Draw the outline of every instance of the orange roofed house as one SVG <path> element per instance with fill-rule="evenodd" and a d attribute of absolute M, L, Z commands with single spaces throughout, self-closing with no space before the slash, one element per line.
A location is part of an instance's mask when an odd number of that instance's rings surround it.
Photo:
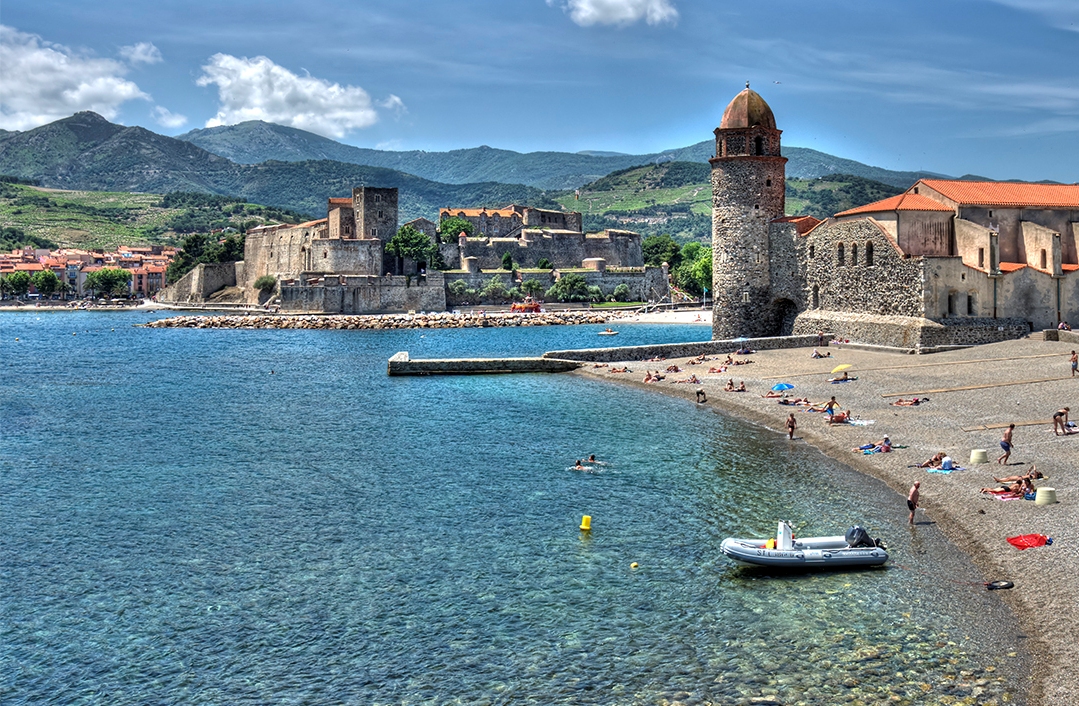
<path fill-rule="evenodd" d="M 742 335 L 811 334 L 825 330 L 845 339 L 918 350 L 990 342 L 1023 336 L 1032 330 L 1057 327 L 1060 322 L 1079 323 L 1079 184 L 1071 185 L 922 179 L 902 194 L 836 214 L 825 221 L 784 215 L 785 158 L 780 154 L 780 133 L 769 105 L 747 86 L 728 106 L 716 135 L 716 155 L 713 159 L 713 250 L 715 301 L 713 336 L 718 339 Z"/>

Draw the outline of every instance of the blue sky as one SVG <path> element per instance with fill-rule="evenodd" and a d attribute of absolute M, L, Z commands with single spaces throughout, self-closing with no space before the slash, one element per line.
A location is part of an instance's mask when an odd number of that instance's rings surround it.
<path fill-rule="evenodd" d="M 0 22 L 0 128 L 25 130 L 84 109 L 166 134 L 257 118 L 308 129 L 356 146 L 440 150 L 486 145 L 515 150 L 608 150 L 641 154 L 708 140 L 726 104 L 749 80 L 773 108 L 786 145 L 809 147 L 879 166 L 1006 178 L 1079 182 L 1079 0 L 817 0 L 760 0 L 754 3 L 707 0 L 485 0 L 340 3 L 326 0 L 238 2 L 4 0 Z"/>

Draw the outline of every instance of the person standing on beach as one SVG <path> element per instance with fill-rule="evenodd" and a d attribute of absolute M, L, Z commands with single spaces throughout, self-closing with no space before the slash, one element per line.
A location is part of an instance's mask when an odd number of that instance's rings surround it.
<path fill-rule="evenodd" d="M 786 427 L 788 431 L 789 439 L 793 440 L 795 432 L 797 425 L 794 413 L 790 413 L 788 418 L 786 422 Z"/>
<path fill-rule="evenodd" d="M 838 404 L 835 396 L 832 396 L 829 402 L 825 404 L 824 410 L 830 417 L 834 414 L 839 405 Z"/>
<path fill-rule="evenodd" d="M 997 460 L 997 464 L 1006 464 L 1010 456 L 1012 449 L 1012 440 L 1015 424 L 1013 423 L 1004 431 L 1000 446 L 1004 452 Z"/>
<path fill-rule="evenodd" d="M 1069 361 L 1071 369 L 1071 374 L 1073 378 L 1075 377 L 1077 372 L 1077 368 L 1079 368 L 1079 356 L 1074 349 L 1071 353 Z"/>
<path fill-rule="evenodd" d="M 915 481 L 908 494 L 907 505 L 910 512 L 909 517 L 909 524 L 913 526 L 914 522 L 915 512 L 918 506 L 920 497 L 920 481 Z"/>

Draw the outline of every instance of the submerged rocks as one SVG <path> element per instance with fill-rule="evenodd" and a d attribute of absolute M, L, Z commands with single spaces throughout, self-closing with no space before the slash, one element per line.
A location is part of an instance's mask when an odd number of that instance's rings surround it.
<path fill-rule="evenodd" d="M 450 328 L 536 326 L 593 324 L 604 324 L 615 318 L 615 314 L 587 311 L 561 311 L 541 313 L 442 313 L 420 314 L 364 315 L 250 315 L 180 316 L 148 322 L 143 326 L 151 328 L 205 328 L 375 330 L 427 328 L 433 329 Z"/>

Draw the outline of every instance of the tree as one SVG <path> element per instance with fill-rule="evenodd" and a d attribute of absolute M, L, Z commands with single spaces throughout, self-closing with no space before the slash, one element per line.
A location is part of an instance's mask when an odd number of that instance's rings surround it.
<path fill-rule="evenodd" d="M 232 234 L 219 241 L 204 233 L 195 233 L 184 238 L 181 250 L 170 264 L 166 274 L 168 284 L 174 283 L 200 263 L 213 264 L 240 261 L 244 256 L 245 236 Z"/>
<path fill-rule="evenodd" d="M 427 235 L 419 231 L 412 226 L 406 224 L 400 228 L 396 234 L 392 237 L 386 246 L 386 251 L 396 256 L 417 261 L 426 261 L 431 255 L 436 246 Z"/>
<path fill-rule="evenodd" d="M 514 270 L 514 264 L 512 254 L 509 252 L 505 252 L 503 256 L 501 261 L 501 265 L 502 269 L 510 271 Z"/>
<path fill-rule="evenodd" d="M 129 283 L 131 279 L 131 273 L 121 268 L 104 268 L 91 273 L 87 276 L 85 286 L 97 294 L 116 295 L 129 293 Z"/>
<path fill-rule="evenodd" d="M 439 225 L 438 231 L 441 241 L 445 243 L 456 243 L 460 233 L 464 232 L 467 236 L 471 237 L 474 232 L 474 226 L 469 220 L 454 216 L 442 220 Z"/>
<path fill-rule="evenodd" d="M 575 273 L 566 273 L 546 292 L 546 298 L 564 302 L 587 301 L 590 295 L 586 280 L 582 275 Z"/>
<path fill-rule="evenodd" d="M 31 281 L 31 277 L 26 271 L 15 271 L 5 278 L 9 291 L 17 298 L 23 296 L 28 292 Z"/>
<path fill-rule="evenodd" d="M 256 279 L 254 283 L 254 288 L 266 293 L 273 291 L 277 284 L 277 279 L 272 275 L 265 275 Z"/>
<path fill-rule="evenodd" d="M 614 287 L 613 296 L 616 301 L 623 302 L 628 301 L 630 294 L 630 289 L 624 282 Z"/>
<path fill-rule="evenodd" d="M 32 277 L 31 281 L 34 287 L 39 294 L 46 298 L 50 297 L 57 289 L 60 283 L 60 278 L 51 270 L 47 269 L 35 273 Z"/>
<path fill-rule="evenodd" d="M 672 270 L 678 266 L 682 260 L 681 249 L 669 234 L 655 236 L 649 236 L 642 241 L 642 253 L 646 265 L 659 266 L 666 261 Z"/>
<path fill-rule="evenodd" d="M 537 264 L 537 269 L 546 269 L 548 270 L 553 269 L 553 266 L 549 259 L 545 258 L 541 258 Z"/>
<path fill-rule="evenodd" d="M 480 295 L 492 303 L 499 303 L 505 301 L 510 298 L 508 291 L 501 277 L 496 275 L 492 277 L 480 292 Z"/>
<path fill-rule="evenodd" d="M 520 286 L 520 290 L 529 296 L 535 297 L 544 290 L 544 285 L 539 280 L 532 278 L 524 280 Z"/>
<path fill-rule="evenodd" d="M 67 299 L 69 294 L 72 292 L 73 288 L 68 281 L 61 279 L 58 284 L 57 291 L 62 295 L 64 299 Z"/>
<path fill-rule="evenodd" d="M 704 249 L 692 265 L 692 275 L 703 292 L 712 290 L 713 272 L 712 253 L 710 249 Z"/>

